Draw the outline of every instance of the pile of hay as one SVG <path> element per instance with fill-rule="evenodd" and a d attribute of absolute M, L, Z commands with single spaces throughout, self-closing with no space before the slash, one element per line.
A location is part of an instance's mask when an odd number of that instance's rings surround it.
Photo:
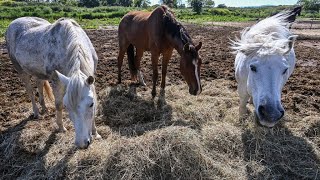
<path fill-rule="evenodd" d="M 318 116 L 300 117 L 291 116 L 289 111 L 281 124 L 273 129 L 267 129 L 256 126 L 252 112 L 247 120 L 240 122 L 238 118 L 238 97 L 236 92 L 229 88 L 233 82 L 225 80 L 217 80 L 210 82 L 205 82 L 201 96 L 189 96 L 186 85 L 170 86 L 166 88 L 166 100 L 162 97 L 152 100 L 150 90 L 144 91 L 139 88 L 120 86 L 109 88 L 104 92 L 100 92 L 100 103 L 97 124 L 98 130 L 104 139 L 94 141 L 87 150 L 77 150 L 74 145 L 74 131 L 71 123 L 66 121 L 68 132 L 63 134 L 55 132 L 54 114 L 52 106 L 49 114 L 38 120 L 23 120 L 14 127 L 1 132 L 0 139 L 0 179 L 16 178 L 29 179 L 58 179 L 62 178 L 99 179 L 319 179 L 320 157 L 319 149 L 320 143 L 320 122 Z"/>

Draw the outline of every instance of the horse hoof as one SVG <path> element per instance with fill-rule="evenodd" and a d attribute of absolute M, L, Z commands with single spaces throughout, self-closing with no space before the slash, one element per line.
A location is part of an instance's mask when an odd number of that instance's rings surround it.
<path fill-rule="evenodd" d="M 29 119 L 39 119 L 39 115 L 37 114 L 32 113 L 29 117 Z"/>
<path fill-rule="evenodd" d="M 64 127 L 60 127 L 58 130 L 58 132 L 63 133 L 67 131 L 68 130 Z"/>
<path fill-rule="evenodd" d="M 147 86 L 145 82 L 140 82 L 140 85 L 145 86 Z"/>
<path fill-rule="evenodd" d="M 94 135 L 94 137 L 96 140 L 101 139 L 102 139 L 101 135 L 97 133 Z"/>
<path fill-rule="evenodd" d="M 44 114 L 48 112 L 48 110 L 46 108 L 41 110 L 41 114 Z"/>

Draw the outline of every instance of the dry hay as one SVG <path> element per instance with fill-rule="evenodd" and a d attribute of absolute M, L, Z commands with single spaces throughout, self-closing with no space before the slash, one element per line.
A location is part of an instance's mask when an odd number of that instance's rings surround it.
<path fill-rule="evenodd" d="M 94 141 L 88 150 L 77 150 L 74 146 L 74 132 L 69 120 L 67 124 L 69 131 L 63 134 L 55 132 L 53 123 L 45 118 L 53 118 L 52 106 L 49 112 L 50 116 L 39 120 L 23 120 L 14 127 L 2 132 L 0 136 L 0 173 L 1 179 L 15 178 L 28 179 L 129 179 L 320 179 L 319 170 L 320 122 L 318 116 L 300 117 L 287 114 L 281 124 L 272 129 L 262 128 L 256 125 L 250 106 L 251 113 L 247 120 L 240 122 L 238 118 L 238 97 L 236 92 L 229 88 L 233 81 L 221 80 L 215 80 L 211 82 L 205 82 L 201 96 L 196 97 L 188 95 L 186 85 L 168 86 L 166 90 L 166 102 L 162 96 L 152 101 L 149 89 L 122 86 L 108 87 L 105 92 L 100 92 L 100 105 L 97 119 L 98 129 L 104 139 Z"/>

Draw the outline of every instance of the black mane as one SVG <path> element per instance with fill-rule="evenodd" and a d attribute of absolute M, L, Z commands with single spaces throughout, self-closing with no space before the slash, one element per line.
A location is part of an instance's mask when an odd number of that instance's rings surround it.
<path fill-rule="evenodd" d="M 175 37 L 181 40 L 183 44 L 184 44 L 188 43 L 193 44 L 192 40 L 188 33 L 184 27 L 181 23 L 177 21 L 171 12 L 168 8 L 164 6 L 165 13 L 163 19 L 164 17 L 164 21 L 165 29 L 169 35 L 170 34 L 173 37 Z"/>

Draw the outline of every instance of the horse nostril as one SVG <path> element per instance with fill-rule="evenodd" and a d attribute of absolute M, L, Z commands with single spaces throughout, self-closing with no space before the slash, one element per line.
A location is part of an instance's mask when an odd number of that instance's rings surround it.
<path fill-rule="evenodd" d="M 85 148 L 88 148 L 90 144 L 91 143 L 89 139 L 88 139 L 85 144 Z"/>
<path fill-rule="evenodd" d="M 265 116 L 266 114 L 266 110 L 264 106 L 260 105 L 258 108 L 258 112 L 260 115 Z"/>

